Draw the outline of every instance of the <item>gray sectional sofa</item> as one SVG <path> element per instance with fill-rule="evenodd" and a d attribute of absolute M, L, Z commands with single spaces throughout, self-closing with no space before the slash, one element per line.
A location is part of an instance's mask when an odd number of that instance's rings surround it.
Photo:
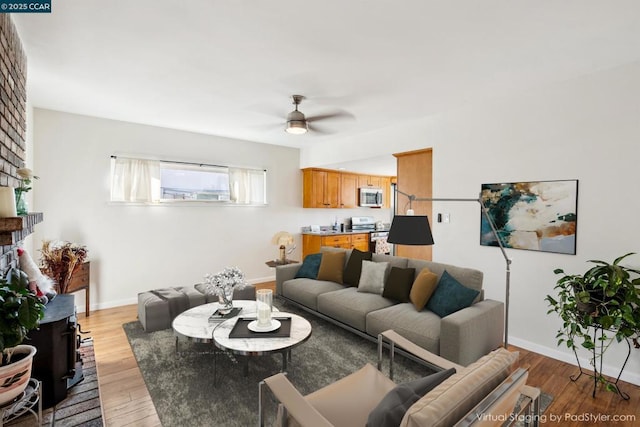
<path fill-rule="evenodd" d="M 373 293 L 359 292 L 357 287 L 345 286 L 336 282 L 294 277 L 302 264 L 281 265 L 276 268 L 276 295 L 283 301 L 297 306 L 366 338 L 376 341 L 379 333 L 391 329 L 429 351 L 458 364 L 466 366 L 502 345 L 504 325 L 504 303 L 493 300 L 485 300 L 482 289 L 483 273 L 478 270 L 422 260 L 374 254 L 372 262 L 389 262 L 389 267 L 414 268 L 416 276 L 423 268 L 427 268 L 440 277 L 445 270 L 464 286 L 480 292 L 472 305 L 442 318 L 425 308 L 418 312 L 412 303 L 401 303 Z M 323 247 L 323 251 L 336 250 L 345 251 L 345 267 L 351 254 L 350 250 Z"/>

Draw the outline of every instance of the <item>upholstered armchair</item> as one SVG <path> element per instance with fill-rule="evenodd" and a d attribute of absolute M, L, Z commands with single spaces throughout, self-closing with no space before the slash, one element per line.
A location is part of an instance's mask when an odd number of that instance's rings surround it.
<path fill-rule="evenodd" d="M 465 368 L 431 353 L 409 341 L 392 330 L 388 330 L 378 336 L 378 370 L 370 364 L 355 372 L 306 396 L 301 395 L 285 374 L 280 373 L 265 379 L 259 385 L 259 425 L 264 426 L 264 402 L 267 388 L 281 404 L 277 420 L 280 425 L 298 425 L 304 427 L 405 426 L 409 427 L 466 425 L 502 425 L 505 420 L 521 418 L 538 426 L 539 414 L 539 390 L 526 385 L 527 372 L 524 368 L 513 369 L 519 354 L 499 348 Z M 429 376 L 400 385 L 393 383 L 393 362 L 397 346 L 430 366 L 437 366 L 438 372 Z M 389 378 L 380 371 L 384 345 L 390 349 Z M 521 415 L 527 415 L 518 417 L 513 412 L 518 400 Z"/>

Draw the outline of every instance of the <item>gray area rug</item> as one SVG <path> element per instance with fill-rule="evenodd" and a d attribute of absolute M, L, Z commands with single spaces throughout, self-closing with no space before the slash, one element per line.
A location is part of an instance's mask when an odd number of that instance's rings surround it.
<path fill-rule="evenodd" d="M 191 343 L 180 340 L 180 354 L 175 353 L 175 340 L 172 330 L 145 333 L 138 321 L 123 325 L 163 427 L 192 425 L 205 426 L 240 426 L 257 425 L 258 415 L 258 383 L 263 379 L 280 372 L 282 360 L 280 355 L 249 358 L 249 371 L 247 377 L 243 376 L 243 358 L 232 359 L 224 355 L 217 356 L 217 382 L 213 382 L 213 345 Z M 366 363 L 377 364 L 377 345 L 331 324 L 287 305 L 278 307 L 282 311 L 303 315 L 311 323 L 313 328 L 311 338 L 292 350 L 292 360 L 289 364 L 287 375 L 301 393 L 307 394 L 335 381 L 363 367 Z M 408 381 L 428 374 L 430 369 L 401 357 L 396 357 L 395 382 Z M 270 398 L 266 409 L 269 425 L 275 415 L 275 403 Z"/>
<path fill-rule="evenodd" d="M 196 344 L 181 340 L 178 354 L 175 349 L 175 338 L 171 329 L 145 334 L 139 322 L 135 321 L 123 325 L 159 417 L 164 427 L 175 427 L 188 425 L 209 426 L 241 426 L 256 425 L 258 418 L 258 383 L 263 379 L 279 372 L 282 363 L 280 355 L 249 358 L 248 377 L 243 375 L 244 358 L 218 355 L 216 381 L 214 385 L 213 348 L 211 344 Z M 377 344 L 364 339 L 289 305 L 283 307 L 279 301 L 274 303 L 283 312 L 289 312 L 302 315 L 312 324 L 313 332 L 307 341 L 294 349 L 287 376 L 302 394 L 307 394 L 335 381 L 359 369 L 367 363 L 377 365 Z M 395 383 L 408 381 L 430 374 L 428 368 L 402 357 L 396 357 L 395 370 Z M 267 425 L 271 425 L 275 416 L 276 406 L 272 399 L 266 400 Z M 543 399 L 543 410 L 549 405 L 551 397 Z M 388 361 L 388 351 L 385 351 L 385 361 Z M 387 364 L 383 372 L 388 373 Z"/>

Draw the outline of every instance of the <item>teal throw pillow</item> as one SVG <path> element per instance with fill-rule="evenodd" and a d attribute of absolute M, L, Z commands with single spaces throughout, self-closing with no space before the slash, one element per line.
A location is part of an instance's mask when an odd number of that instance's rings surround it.
<path fill-rule="evenodd" d="M 471 305 L 479 293 L 479 291 L 468 288 L 461 284 L 445 270 L 441 277 L 433 294 L 427 303 L 426 308 L 441 317 L 445 317 L 453 313 Z"/>
<path fill-rule="evenodd" d="M 403 418 L 408 409 L 417 401 L 434 388 L 456 372 L 455 368 L 450 368 L 413 381 L 401 384 L 392 389 L 370 413 L 367 422 L 367 427 L 396 427 L 400 425 Z"/>
<path fill-rule="evenodd" d="M 343 284 L 350 286 L 357 287 L 359 283 L 360 278 L 362 269 L 362 261 L 365 260 L 372 261 L 372 252 L 364 252 L 357 249 L 353 249 L 350 256 L 346 266 L 344 270 L 343 279 Z"/>
<path fill-rule="evenodd" d="M 298 270 L 294 278 L 303 278 L 316 279 L 317 277 L 321 262 L 322 257 L 322 253 L 308 255 L 304 258 L 303 263 L 299 270 Z"/>

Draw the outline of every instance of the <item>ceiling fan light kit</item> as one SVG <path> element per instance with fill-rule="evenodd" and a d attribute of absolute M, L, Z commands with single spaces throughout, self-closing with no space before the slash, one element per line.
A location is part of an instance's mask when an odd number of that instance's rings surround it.
<path fill-rule="evenodd" d="M 285 130 L 287 133 L 294 134 L 302 134 L 306 133 L 308 129 L 307 126 L 306 122 L 302 121 L 287 121 L 287 126 Z"/>
<path fill-rule="evenodd" d="M 298 110 L 298 106 L 304 97 L 300 95 L 292 95 L 293 103 L 295 106 L 295 110 L 288 114 L 287 121 L 287 125 L 285 129 L 286 132 L 292 134 L 303 134 L 308 131 L 308 127 L 306 119 L 303 113 Z"/>

